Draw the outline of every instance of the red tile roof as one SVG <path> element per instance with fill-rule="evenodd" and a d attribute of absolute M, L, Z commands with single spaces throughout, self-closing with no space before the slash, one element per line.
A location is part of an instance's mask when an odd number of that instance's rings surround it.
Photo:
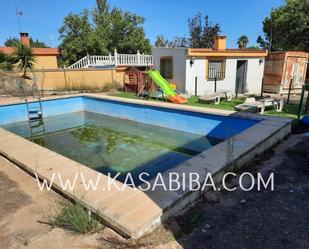
<path fill-rule="evenodd" d="M 34 55 L 39 56 L 44 56 L 42 55 L 49 56 L 60 56 L 61 52 L 62 51 L 58 48 L 32 48 L 32 51 Z M 13 53 L 15 48 L 13 47 L 0 47 L 0 52 L 2 52 L 6 54 L 11 54 Z"/>

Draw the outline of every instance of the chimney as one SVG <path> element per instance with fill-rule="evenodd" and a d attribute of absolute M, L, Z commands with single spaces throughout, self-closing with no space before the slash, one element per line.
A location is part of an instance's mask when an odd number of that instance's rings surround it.
<path fill-rule="evenodd" d="M 23 45 L 27 47 L 30 47 L 30 42 L 28 33 L 26 33 L 22 32 L 21 34 L 20 32 L 20 40 Z"/>
<path fill-rule="evenodd" d="M 219 36 L 215 36 L 215 38 L 214 49 L 219 50 L 225 50 L 226 48 L 226 36 L 222 36 L 218 35 Z"/>

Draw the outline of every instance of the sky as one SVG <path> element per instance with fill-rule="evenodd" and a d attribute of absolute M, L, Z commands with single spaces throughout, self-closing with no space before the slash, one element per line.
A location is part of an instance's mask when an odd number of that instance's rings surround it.
<path fill-rule="evenodd" d="M 237 39 L 242 35 L 247 35 L 249 38 L 249 46 L 256 45 L 256 39 L 259 34 L 263 35 L 262 28 L 262 22 L 272 9 L 283 4 L 285 0 L 176 0 L 157 0 L 153 1 L 145 0 L 109 0 L 111 7 L 118 7 L 124 10 L 132 12 L 145 17 L 145 21 L 144 28 L 147 36 L 153 44 L 157 35 L 164 35 L 166 38 L 171 39 L 176 36 L 188 36 L 188 30 L 187 20 L 199 12 L 209 16 L 211 22 L 220 24 L 222 30 L 221 34 L 227 36 L 227 47 L 232 48 L 237 46 Z M 32 38 L 41 40 L 50 46 L 55 47 L 60 43 L 58 31 L 62 24 L 64 17 L 70 13 L 80 13 L 85 8 L 90 9 L 94 8 L 96 4 L 96 0 L 0 0 L 0 14 L 1 18 L 0 27 L 0 44 L 1 46 L 8 37 L 18 37 L 20 30 L 16 13 L 16 6 L 23 14 L 20 19 L 23 32 L 28 32 Z"/>

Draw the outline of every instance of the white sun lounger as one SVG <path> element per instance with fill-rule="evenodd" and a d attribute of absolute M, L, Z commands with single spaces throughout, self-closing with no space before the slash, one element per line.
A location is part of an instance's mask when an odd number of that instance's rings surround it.
<path fill-rule="evenodd" d="M 232 95 L 233 97 L 232 91 L 226 90 L 220 90 L 219 92 L 221 93 L 221 97 L 224 97 L 228 102 L 232 100 Z"/>
<path fill-rule="evenodd" d="M 235 106 L 235 110 L 243 112 L 259 112 L 262 114 L 264 114 L 266 106 L 267 107 L 273 107 L 277 112 L 281 112 L 282 111 L 284 102 L 283 99 L 276 100 L 271 98 L 267 98 L 262 100 L 256 101 L 255 98 L 247 98 L 243 104 L 238 104 L 240 105 Z"/>
<path fill-rule="evenodd" d="M 199 101 L 213 101 L 213 102 L 215 105 L 220 103 L 221 93 L 217 92 L 213 93 L 206 94 L 208 93 L 206 93 L 202 96 L 198 97 Z"/>
<path fill-rule="evenodd" d="M 231 101 L 232 99 L 232 92 L 227 90 L 221 90 L 216 92 L 210 93 L 206 93 L 198 98 L 201 101 L 213 101 L 213 102 L 215 105 L 220 103 L 220 100 L 223 96 L 227 101 Z"/>

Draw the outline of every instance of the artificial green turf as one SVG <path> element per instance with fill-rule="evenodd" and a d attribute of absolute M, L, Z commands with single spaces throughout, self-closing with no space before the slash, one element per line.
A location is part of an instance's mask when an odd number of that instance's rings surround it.
<path fill-rule="evenodd" d="M 213 103 L 209 102 L 201 102 L 199 101 L 197 96 L 192 96 L 185 105 L 204 107 L 211 108 L 227 110 L 234 110 L 234 106 L 235 106 L 244 102 L 244 98 L 237 98 L 239 99 L 234 98 L 229 102 L 222 100 L 221 99 L 220 104 L 214 105 Z M 293 119 L 297 118 L 298 109 L 298 105 L 296 104 L 284 104 L 283 111 L 281 112 L 277 112 L 274 110 L 269 108 L 265 111 L 265 115 L 279 116 L 280 117 L 293 118 Z M 133 99 L 142 99 L 133 93 L 122 92 L 120 93 L 111 94 L 114 96 Z M 163 100 L 159 100 L 151 98 L 150 97 L 149 101 L 161 101 Z"/>

